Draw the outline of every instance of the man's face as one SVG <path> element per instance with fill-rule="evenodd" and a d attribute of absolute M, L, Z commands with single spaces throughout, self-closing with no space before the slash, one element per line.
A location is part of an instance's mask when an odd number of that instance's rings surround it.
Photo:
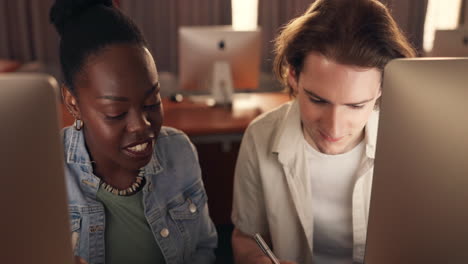
<path fill-rule="evenodd" d="M 356 146 L 364 138 L 364 128 L 374 108 L 376 101 L 380 96 L 381 72 L 376 68 L 364 68 L 348 65 L 339 64 L 317 53 L 309 53 L 305 59 L 303 70 L 298 74 L 291 71 L 288 80 L 297 95 L 304 135 L 308 143 L 322 153 L 333 155 L 344 153 Z"/>
<path fill-rule="evenodd" d="M 76 105 L 77 114 L 84 123 L 84 133 L 87 147 L 98 170 L 105 171 L 134 171 L 146 165 L 151 159 L 154 145 L 162 124 L 163 117 L 161 99 L 159 95 L 158 74 L 152 57 L 146 49 L 137 45 L 125 44 L 116 44 L 108 47 L 91 58 L 84 69 L 83 79 L 77 86 L 77 98 L 67 97 L 70 106 Z"/>

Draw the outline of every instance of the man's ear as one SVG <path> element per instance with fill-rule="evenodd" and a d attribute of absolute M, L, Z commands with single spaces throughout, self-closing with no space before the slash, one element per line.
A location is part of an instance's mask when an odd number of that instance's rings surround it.
<path fill-rule="evenodd" d="M 377 94 L 377 99 L 381 99 L 380 98 L 382 95 L 382 89 L 379 89 L 378 96 Z"/>
<path fill-rule="evenodd" d="M 289 86 L 293 89 L 295 95 L 296 94 L 298 93 L 298 77 L 294 69 L 290 66 L 289 66 L 288 70 L 288 74 L 287 78 Z"/>
<path fill-rule="evenodd" d="M 380 87 L 378 94 L 376 98 L 377 98 L 374 105 L 374 110 L 380 110 L 381 98 L 382 94 L 382 90 Z"/>
<path fill-rule="evenodd" d="M 63 84 L 61 87 L 61 90 L 63 101 L 67 109 L 70 113 L 75 119 L 81 119 L 81 115 L 77 102 L 76 96 L 69 90 L 67 86 Z"/>

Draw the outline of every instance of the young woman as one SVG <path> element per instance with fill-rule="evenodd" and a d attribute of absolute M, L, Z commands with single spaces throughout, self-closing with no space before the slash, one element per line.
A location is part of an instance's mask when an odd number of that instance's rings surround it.
<path fill-rule="evenodd" d="M 51 10 L 51 20 L 60 35 L 60 57 L 64 80 L 62 91 L 65 105 L 76 120 L 74 126 L 63 129 L 63 140 L 73 247 L 75 255 L 89 263 L 212 263 L 217 242 L 216 231 L 208 213 L 206 193 L 203 186 L 197 155 L 194 147 L 183 133 L 172 128 L 162 127 L 163 112 L 159 90 L 158 74 L 154 60 L 141 33 L 131 20 L 114 7 L 111 0 L 57 0 Z"/>

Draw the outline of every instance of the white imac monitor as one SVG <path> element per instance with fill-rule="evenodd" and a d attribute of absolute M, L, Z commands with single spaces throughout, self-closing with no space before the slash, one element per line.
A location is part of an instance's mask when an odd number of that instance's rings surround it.
<path fill-rule="evenodd" d="M 231 26 L 183 26 L 179 28 L 179 83 L 181 91 L 188 91 L 194 93 L 209 93 L 216 94 L 216 90 L 219 90 L 220 86 L 229 86 L 227 91 L 220 91 L 223 93 L 232 93 L 232 90 L 253 90 L 258 87 L 260 71 L 261 45 L 261 30 L 243 31 L 234 30 Z"/>
<path fill-rule="evenodd" d="M 468 263 L 468 88 L 468 59 L 402 59 L 393 61 L 385 68 L 375 160 L 364 263 L 375 264 Z"/>
<path fill-rule="evenodd" d="M 3 187 L 0 193 L 0 263 L 31 264 L 72 264 L 73 260 L 64 173 L 63 153 L 60 132 L 58 100 L 58 87 L 54 78 L 48 76 L 35 74 L 0 74 L 0 180 Z"/>
<path fill-rule="evenodd" d="M 453 30 L 436 30 L 435 35 L 433 48 L 429 55 L 433 57 L 468 57 L 468 26 L 464 26 Z"/>

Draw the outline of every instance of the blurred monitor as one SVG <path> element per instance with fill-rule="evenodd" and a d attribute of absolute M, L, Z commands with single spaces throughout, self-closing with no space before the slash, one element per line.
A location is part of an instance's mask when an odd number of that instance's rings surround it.
<path fill-rule="evenodd" d="M 468 27 L 463 27 L 458 29 L 450 30 L 436 30 L 435 35 L 433 48 L 429 55 L 435 57 L 468 57 Z"/>
<path fill-rule="evenodd" d="M 179 30 L 179 85 L 182 90 L 194 92 L 210 92 L 213 75 L 213 70 L 215 62 L 227 62 L 230 68 L 234 90 L 252 90 L 257 88 L 259 83 L 261 50 L 261 29 L 250 31 L 239 31 L 235 30 L 230 26 L 181 26 Z"/>
<path fill-rule="evenodd" d="M 371 264 L 468 263 L 468 135 L 468 59 L 453 59 L 402 59 L 393 61 L 385 68 L 375 162 L 364 263 Z"/>
<path fill-rule="evenodd" d="M 2 74 L 0 78 L 0 179 L 3 187 L 0 193 L 0 209 L 2 213 L 0 219 L 0 258 L 2 263 L 29 264 L 69 264 L 73 263 L 64 173 L 63 152 L 60 137 L 60 129 L 57 104 L 58 93 L 56 80 L 51 77 L 43 75 L 25 74 Z"/>

